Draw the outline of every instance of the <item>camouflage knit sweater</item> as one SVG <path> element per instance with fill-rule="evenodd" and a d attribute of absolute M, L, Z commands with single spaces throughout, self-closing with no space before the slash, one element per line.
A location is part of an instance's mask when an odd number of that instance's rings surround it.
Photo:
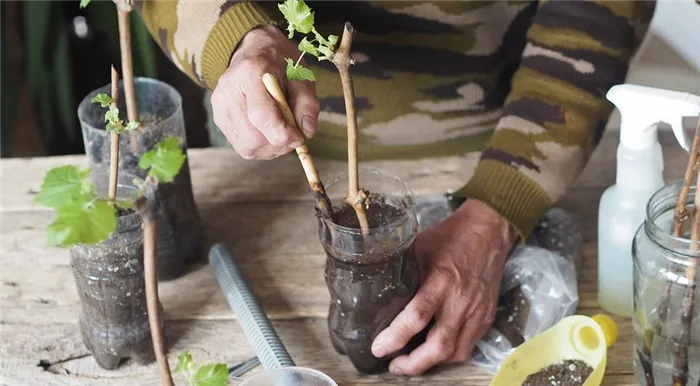
<path fill-rule="evenodd" d="M 471 179 L 458 191 L 458 195 L 482 200 L 510 220 L 525 238 L 541 216 L 575 182 L 600 138 L 612 108 L 604 97 L 609 87 L 625 80 L 629 63 L 649 25 L 655 3 L 648 1 L 491 1 L 487 2 L 465 1 L 307 1 L 315 12 L 316 28 L 323 34 L 342 34 L 342 23 L 349 20 L 358 31 L 352 48 L 356 65 L 352 67 L 360 129 L 360 160 L 409 158 L 482 153 Z M 274 1 L 246 2 L 223 0 L 191 1 L 150 1 L 136 1 L 136 8 L 156 41 L 176 66 L 204 88 L 214 89 L 240 39 L 252 28 L 272 22 L 287 27 Z M 308 142 L 313 156 L 346 159 L 346 135 L 342 92 L 337 71 L 331 64 L 311 59 L 307 62 L 316 75 L 316 89 L 322 106 L 317 135 Z"/>

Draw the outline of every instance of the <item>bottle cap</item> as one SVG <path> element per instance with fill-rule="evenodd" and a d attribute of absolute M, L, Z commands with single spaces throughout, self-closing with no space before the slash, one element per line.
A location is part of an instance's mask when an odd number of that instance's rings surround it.
<path fill-rule="evenodd" d="M 616 324 L 612 318 L 607 315 L 603 314 L 597 314 L 590 317 L 599 324 L 605 336 L 606 344 L 608 348 L 615 344 L 617 342 L 618 334 L 618 329 Z"/>

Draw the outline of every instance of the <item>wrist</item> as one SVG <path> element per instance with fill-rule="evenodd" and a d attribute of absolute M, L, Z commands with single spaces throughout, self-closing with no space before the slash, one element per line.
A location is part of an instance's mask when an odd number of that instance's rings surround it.
<path fill-rule="evenodd" d="M 475 199 L 467 199 L 455 210 L 454 214 L 460 216 L 464 215 L 470 218 L 470 221 L 476 221 L 482 226 L 486 228 L 491 235 L 498 235 L 504 248 L 511 249 L 517 242 L 519 238 L 519 233 L 517 229 L 511 222 L 490 206 L 481 200 Z"/>

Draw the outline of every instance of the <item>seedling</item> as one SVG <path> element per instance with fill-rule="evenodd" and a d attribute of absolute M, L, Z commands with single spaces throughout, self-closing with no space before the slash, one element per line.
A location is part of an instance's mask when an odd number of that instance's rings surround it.
<path fill-rule="evenodd" d="M 198 366 L 189 352 L 185 350 L 178 358 L 178 364 L 173 373 L 182 373 L 186 377 L 189 386 L 226 386 L 228 383 L 228 369 L 225 364 L 217 363 L 205 364 Z"/>
<path fill-rule="evenodd" d="M 144 264 L 146 287 L 147 306 L 155 353 L 160 366 L 163 383 L 173 385 L 165 354 L 165 347 L 159 314 L 155 254 L 158 201 L 156 192 L 158 182 L 170 183 L 179 172 L 187 156 L 180 150 L 176 137 L 168 137 L 143 155 L 139 163 L 139 167 L 149 171 L 145 183 L 137 183 L 138 189 L 132 200 L 117 201 L 112 198 L 98 197 L 95 185 L 90 179 L 91 170 L 72 165 L 59 166 L 52 169 L 46 174 L 35 201 L 54 210 L 55 218 L 47 230 L 47 240 L 50 245 L 69 247 L 79 244 L 90 245 L 96 244 L 104 240 L 116 230 L 117 216 L 117 209 L 136 209 L 142 217 L 144 226 Z M 118 115 L 113 117 L 114 124 L 123 128 L 129 126 L 119 120 Z M 98 100 L 106 102 L 105 96 L 100 96 Z M 108 115 L 114 114 L 114 110 L 109 110 Z"/>
<path fill-rule="evenodd" d="M 345 23 L 340 45 L 336 47 L 338 36 L 330 35 L 326 38 L 318 32 L 314 26 L 315 17 L 309 6 L 302 0 L 287 0 L 283 3 L 278 5 L 288 24 L 287 28 L 289 40 L 294 37 L 295 32 L 305 35 L 311 34 L 313 38 L 304 37 L 298 45 L 301 55 L 298 59 L 286 58 L 286 76 L 289 81 L 315 81 L 315 77 L 312 71 L 302 65 L 301 61 L 305 54 L 312 55 L 320 61 L 326 60 L 332 62 L 338 69 L 342 84 L 345 103 L 348 138 L 348 194 L 346 198 L 347 203 L 353 206 L 358 217 L 363 235 L 367 236 L 369 229 L 368 221 L 365 210 L 369 205 L 368 192 L 359 188 L 358 165 L 358 148 L 357 139 L 358 131 L 354 92 L 350 71 L 350 67 L 354 62 L 351 57 L 350 53 L 355 31 L 353 26 L 349 22 Z"/>

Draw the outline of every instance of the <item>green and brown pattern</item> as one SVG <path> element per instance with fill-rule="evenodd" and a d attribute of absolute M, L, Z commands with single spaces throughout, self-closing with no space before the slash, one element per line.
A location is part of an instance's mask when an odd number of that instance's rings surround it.
<path fill-rule="evenodd" d="M 482 200 L 509 219 L 526 238 L 540 216 L 574 183 L 599 139 L 612 108 L 604 96 L 612 85 L 624 82 L 630 60 L 646 32 L 656 3 L 652 1 L 322 1 L 307 1 L 316 14 L 316 27 L 322 34 L 340 34 L 344 21 L 351 21 L 357 30 L 352 52 L 357 64 L 352 68 L 360 130 L 360 158 L 364 160 L 431 157 L 481 152 L 481 158 L 472 177 L 456 194 Z M 152 1 L 143 1 L 136 6 L 153 36 L 176 65 L 200 85 L 212 90 L 243 35 L 253 27 L 268 23 L 285 23 L 274 2 L 200 1 Z M 337 71 L 330 63 L 308 61 L 316 76 L 316 89 L 322 105 L 318 133 L 308 144 L 315 157 L 346 159 L 346 133 L 342 92 Z"/>

